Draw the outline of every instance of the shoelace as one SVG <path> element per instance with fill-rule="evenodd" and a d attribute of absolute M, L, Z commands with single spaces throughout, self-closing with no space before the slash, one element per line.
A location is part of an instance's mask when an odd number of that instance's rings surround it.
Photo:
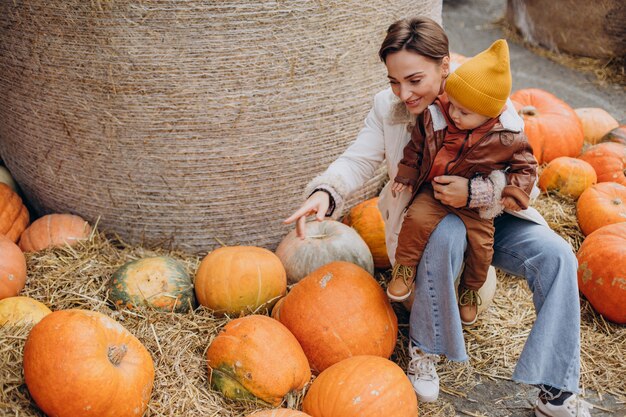
<path fill-rule="evenodd" d="M 415 269 L 412 267 L 403 265 L 396 263 L 392 270 L 392 276 L 395 278 L 400 278 L 407 287 L 411 288 L 415 278 Z"/>
<path fill-rule="evenodd" d="M 419 379 L 428 380 L 435 380 L 437 376 L 435 365 L 438 356 L 433 354 L 425 354 L 420 352 L 418 348 L 411 347 L 410 350 L 411 359 L 407 367 L 408 373 L 411 373 Z"/>

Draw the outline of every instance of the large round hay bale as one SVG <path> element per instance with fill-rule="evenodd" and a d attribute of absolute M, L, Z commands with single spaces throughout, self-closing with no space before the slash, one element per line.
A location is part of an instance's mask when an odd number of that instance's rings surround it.
<path fill-rule="evenodd" d="M 594 1 L 582 0 L 507 0 L 506 20 L 519 30 L 524 38 L 531 43 L 540 45 L 554 51 L 558 51 L 580 56 L 598 58 L 613 58 L 622 59 L 626 54 L 626 6 L 623 0 L 598 0 Z"/>
<path fill-rule="evenodd" d="M 288 230 L 280 222 L 301 203 L 304 185 L 340 154 L 355 137 L 372 102 L 373 94 L 385 85 L 385 71 L 376 54 L 389 23 L 401 17 L 425 13 L 441 22 L 441 0 L 213 1 L 133 0 L 35 0 L 26 2 L 0 1 L 0 153 L 35 209 L 40 212 L 74 212 L 93 223 L 100 216 L 100 227 L 132 242 L 159 243 L 202 253 L 219 243 L 263 246 L 273 249 Z M 366 199 L 376 192 L 385 174 L 382 170 L 351 201 Z"/>

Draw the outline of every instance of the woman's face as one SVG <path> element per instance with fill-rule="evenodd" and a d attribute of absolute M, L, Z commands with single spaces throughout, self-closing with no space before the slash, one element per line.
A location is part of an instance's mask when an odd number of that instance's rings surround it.
<path fill-rule="evenodd" d="M 392 90 L 397 97 L 404 102 L 408 111 L 412 114 L 416 115 L 420 114 L 432 103 L 442 90 L 442 82 L 449 73 L 449 57 L 444 57 L 442 63 L 438 64 L 432 60 L 417 53 L 405 50 L 388 54 L 385 61 Z"/>

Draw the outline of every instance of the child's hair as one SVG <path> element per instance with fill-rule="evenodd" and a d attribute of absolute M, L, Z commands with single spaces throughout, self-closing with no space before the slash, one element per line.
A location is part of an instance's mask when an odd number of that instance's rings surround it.
<path fill-rule="evenodd" d="M 384 63 L 389 54 L 403 50 L 409 50 L 431 59 L 440 64 L 443 58 L 449 55 L 449 47 L 448 38 L 443 29 L 438 23 L 427 17 L 419 16 L 399 20 L 390 25 L 387 31 L 387 34 L 379 50 L 379 57 Z"/>

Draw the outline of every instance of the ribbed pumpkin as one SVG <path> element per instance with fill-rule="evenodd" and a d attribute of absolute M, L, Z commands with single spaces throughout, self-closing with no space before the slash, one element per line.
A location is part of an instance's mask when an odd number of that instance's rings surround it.
<path fill-rule="evenodd" d="M 325 370 L 313 381 L 303 401 L 303 411 L 314 417 L 380 417 L 384 416 L 403 417 L 418 417 L 418 404 L 412 385 L 402 369 L 394 363 L 386 359 L 376 356 L 355 356 L 343 360 Z"/>
<path fill-rule="evenodd" d="M 296 283 L 313 271 L 324 265 L 336 261 L 344 261 L 353 263 L 360 266 L 370 273 L 374 274 L 374 263 L 371 252 L 363 238 L 352 228 L 339 222 L 331 220 L 325 220 L 320 222 L 314 221 L 306 223 L 306 238 L 302 239 L 296 236 L 295 228 L 285 236 L 276 250 L 276 254 L 284 265 L 289 283 Z"/>
<path fill-rule="evenodd" d="M 210 380 L 211 386 L 229 398 L 247 400 L 259 400 L 275 406 L 279 404 L 287 393 L 304 388 L 311 378 L 311 374 L 308 361 L 299 343 L 284 325 L 270 317 L 258 315 L 251 315 L 230 321 L 212 342 L 207 351 L 207 358 L 210 371 Z"/>
<path fill-rule="evenodd" d="M 587 235 L 605 225 L 623 222 L 626 222 L 626 186 L 615 183 L 607 182 L 597 184 L 590 187 L 582 193 L 577 203 L 576 208 L 578 222 L 583 233 Z"/>
<path fill-rule="evenodd" d="M 29 214 L 27 209 L 19 196 L 11 187 L 4 183 L 0 183 L 0 235 L 4 235 L 14 242 L 18 241 L 22 233 L 26 228 L 29 222 Z"/>
<path fill-rule="evenodd" d="M 110 289 L 109 299 L 117 306 L 131 309 L 141 306 L 147 306 L 163 312 L 186 312 L 194 308 L 196 303 L 192 280 L 182 264 L 178 261 L 169 257 L 161 256 L 140 259 L 129 262 L 118 269 L 113 275 L 109 285 Z"/>
<path fill-rule="evenodd" d="M 50 214 L 41 217 L 33 222 L 22 234 L 19 243 L 20 248 L 25 252 L 35 252 L 49 248 L 67 245 L 73 246 L 79 241 L 88 238 L 91 232 L 91 227 L 86 221 L 77 215 L 67 214 Z"/>
<path fill-rule="evenodd" d="M 560 157 L 554 159 L 543 169 L 539 178 L 539 187 L 544 191 L 554 191 L 562 195 L 578 198 L 582 192 L 590 186 L 597 183 L 597 176 L 593 167 L 587 162 L 580 159 L 568 157 Z"/>
<path fill-rule="evenodd" d="M 26 262 L 24 254 L 14 242 L 5 236 L 0 235 L 0 300 L 18 295 L 24 287 L 26 279 Z"/>
<path fill-rule="evenodd" d="M 524 89 L 514 92 L 511 97 L 518 112 L 524 120 L 524 130 L 533 149 L 533 152 L 539 164 L 550 161 L 561 156 L 577 157 L 581 152 L 583 144 L 584 134 L 582 125 L 574 110 L 566 103 L 550 93 L 540 89 Z"/>
<path fill-rule="evenodd" d="M 607 111 L 601 108 L 577 108 L 575 111 L 581 121 L 584 132 L 584 141 L 591 144 L 595 144 L 599 142 L 603 136 L 613 129 L 619 126 L 619 124 L 616 119 L 611 116 Z"/>
<path fill-rule="evenodd" d="M 355 229 L 365 242 L 369 248 L 376 268 L 389 268 L 391 264 L 388 256 L 385 238 L 385 227 L 382 215 L 378 207 L 378 197 L 367 200 L 353 207 L 343 219 L 343 223 Z"/>
<path fill-rule="evenodd" d="M 619 143 L 626 146 L 626 125 L 622 125 L 614 129 L 613 129 L 601 138 L 601 142 L 612 142 Z"/>
<path fill-rule="evenodd" d="M 253 312 L 262 307 L 271 308 L 271 304 L 286 292 L 286 272 L 279 258 L 272 252 L 263 248 L 246 246 L 229 246 L 215 249 L 203 259 L 196 273 L 194 284 L 197 298 L 199 303 L 213 310 L 218 314 L 238 315 Z"/>
<path fill-rule="evenodd" d="M 7 325 L 25 325 L 38 323 L 42 318 L 51 313 L 50 309 L 42 303 L 29 297 L 21 296 L 17 296 L 15 297 L 10 297 L 0 300 L 0 326 Z"/>
<path fill-rule="evenodd" d="M 586 161 L 593 167 L 597 174 L 598 182 L 615 182 L 626 186 L 626 145 L 615 143 L 608 142 L 595 145 L 585 151 L 580 157 L 580 159 Z"/>
<path fill-rule="evenodd" d="M 333 262 L 322 267 L 313 272 L 292 287 L 291 291 L 277 305 L 272 314 L 293 333 L 300 343 L 314 372 L 320 372 L 332 365 L 350 356 L 363 355 L 375 355 L 387 358 L 391 355 L 395 347 L 397 335 L 397 319 L 388 299 L 379 284 L 368 272 L 356 265 L 346 262 Z"/>
<path fill-rule="evenodd" d="M 281 408 L 279 409 L 265 410 L 252 413 L 246 417 L 311 417 L 311 416 L 302 412 L 296 410 L 290 409 Z"/>
<path fill-rule="evenodd" d="M 89 415 L 101 417 L 140 417 L 146 409 L 152 390 L 154 378 L 154 368 L 151 356 L 141 342 L 114 320 L 100 313 L 83 310 L 60 310 L 49 314 L 33 327 L 25 344 L 23 364 L 25 380 L 31 395 L 41 410 L 51 417 L 72 417 Z"/>
<path fill-rule="evenodd" d="M 3 183 L 9 186 L 12 190 L 17 192 L 17 186 L 12 176 L 6 167 L 2 166 L 0 166 L 0 183 Z"/>
<path fill-rule="evenodd" d="M 596 311 L 612 322 L 626 325 L 626 223 L 619 223 L 605 226 L 598 229 L 589 235 L 583 242 L 577 254 L 578 264 L 578 280 L 580 290 L 590 302 Z"/>

